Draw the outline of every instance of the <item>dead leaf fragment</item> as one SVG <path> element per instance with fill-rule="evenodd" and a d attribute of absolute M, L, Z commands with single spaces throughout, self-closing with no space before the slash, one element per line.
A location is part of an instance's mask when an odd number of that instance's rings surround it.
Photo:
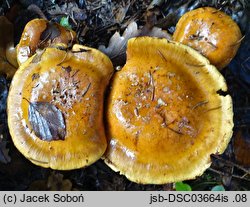
<path fill-rule="evenodd" d="M 65 121 L 62 113 L 55 105 L 45 102 L 29 102 L 29 121 L 36 136 L 40 138 L 42 140 L 48 141 L 57 140 L 64 140 L 65 138 L 66 132 Z"/>
<path fill-rule="evenodd" d="M 124 19 L 126 16 L 126 15 L 131 3 L 130 2 L 129 0 L 125 5 L 119 5 L 114 12 L 116 21 L 118 22 L 116 23 L 122 23 Z"/>
<path fill-rule="evenodd" d="M 139 36 L 140 32 L 138 29 L 137 23 L 135 22 L 131 22 L 125 30 L 122 36 L 118 33 L 120 32 L 115 32 L 113 36 L 111 37 L 109 42 L 108 47 L 106 47 L 103 45 L 99 46 L 98 50 L 99 49 L 100 50 L 110 57 L 111 59 L 121 54 L 124 54 L 126 50 L 127 40 L 133 37 Z"/>
<path fill-rule="evenodd" d="M 40 40 L 43 42 L 50 40 L 52 42 L 56 37 L 60 36 L 61 33 L 59 29 L 54 23 L 48 22 L 47 25 L 46 29 L 43 31 L 40 37 Z"/>
<path fill-rule="evenodd" d="M 120 32 L 115 32 L 113 36 L 110 39 L 108 46 L 106 48 L 104 45 L 100 45 L 98 49 L 100 50 L 110 57 L 114 64 L 115 65 L 120 65 L 125 63 L 125 54 L 127 43 L 127 41 L 131 38 L 141 36 L 148 36 L 161 38 L 172 39 L 171 35 L 169 34 L 165 31 L 160 28 L 156 27 L 149 28 L 146 26 L 142 27 L 144 28 L 139 29 L 137 23 L 133 21 L 127 27 L 123 33 L 122 36 L 118 33 Z"/>

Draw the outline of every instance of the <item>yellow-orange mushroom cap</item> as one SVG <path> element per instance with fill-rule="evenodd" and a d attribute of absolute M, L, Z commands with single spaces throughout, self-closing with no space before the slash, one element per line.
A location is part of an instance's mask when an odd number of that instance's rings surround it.
<path fill-rule="evenodd" d="M 53 22 L 50 22 L 44 19 L 33 19 L 27 23 L 24 29 L 20 40 L 18 45 L 17 46 L 17 59 L 19 66 L 23 63 L 36 52 L 37 49 L 43 49 L 53 44 L 62 43 L 68 46 L 69 47 L 73 45 L 74 42 L 75 44 L 76 38 L 76 34 L 73 30 L 69 30 L 58 24 Z"/>
<path fill-rule="evenodd" d="M 210 155 L 214 153 L 221 154 L 225 149 L 232 135 L 233 121 L 232 101 L 230 95 L 222 96 L 217 92 L 228 90 L 223 76 L 218 71 L 207 59 L 191 48 L 182 44 L 164 39 L 145 37 L 129 39 L 127 51 L 127 61 L 122 70 L 116 73 L 113 77 L 108 98 L 106 115 L 108 146 L 104 158 L 107 165 L 124 175 L 130 180 L 138 183 L 151 184 L 160 184 L 191 179 L 202 174 L 211 164 Z"/>
<path fill-rule="evenodd" d="M 79 168 L 87 166 L 99 159 L 105 151 L 107 146 L 103 122 L 103 101 L 105 89 L 113 72 L 113 67 L 109 58 L 98 50 L 80 45 L 74 45 L 71 51 L 63 50 L 62 45 L 60 47 L 46 48 L 43 53 L 34 55 L 21 65 L 19 69 L 13 78 L 8 97 L 8 123 L 10 134 L 15 145 L 20 152 L 33 163 L 40 166 L 61 170 L 66 170 Z"/>
<path fill-rule="evenodd" d="M 176 26 L 176 29 L 173 35 L 173 40 L 180 42 L 189 46 L 195 49 L 209 59 L 211 63 L 219 69 L 223 69 L 232 59 L 235 55 L 240 45 L 242 36 L 241 32 L 238 26 L 232 19 L 232 18 L 223 12 L 211 7 L 206 7 L 193 10 L 186 13 L 181 17 Z"/>

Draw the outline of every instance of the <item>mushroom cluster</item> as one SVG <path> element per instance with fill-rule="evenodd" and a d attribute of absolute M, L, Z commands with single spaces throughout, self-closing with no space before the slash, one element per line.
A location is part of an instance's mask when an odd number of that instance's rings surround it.
<path fill-rule="evenodd" d="M 74 169 L 88 166 L 102 157 L 107 165 L 124 175 L 130 180 L 138 183 L 153 184 L 160 184 L 191 179 L 203 173 L 211 164 L 210 155 L 223 153 L 232 136 L 233 120 L 232 101 L 230 95 L 221 95 L 220 91 L 227 92 L 227 86 L 224 78 L 217 69 L 222 69 L 233 58 L 239 46 L 241 35 L 239 28 L 228 16 L 217 10 L 210 8 L 201 8 L 184 14 L 177 25 L 172 41 L 165 39 L 146 37 L 133 38 L 128 41 L 127 52 L 127 62 L 120 71 L 115 73 L 111 81 L 113 66 L 111 60 L 104 54 L 96 49 L 76 44 L 76 36 L 73 31 L 64 29 L 59 25 L 36 19 L 27 24 L 17 48 L 17 59 L 20 66 L 12 81 L 8 99 L 8 123 L 13 142 L 26 158 L 40 166 L 63 170 Z M 107 96 L 106 107 L 104 108 L 105 90 L 110 83 L 110 90 Z M 227 36 L 229 26 L 232 31 L 231 37 Z"/>
<path fill-rule="evenodd" d="M 87 166 L 98 160 L 102 156 L 105 151 L 107 146 L 103 122 L 103 107 L 104 93 L 113 72 L 113 67 L 109 58 L 101 52 L 95 49 L 76 44 L 72 45 L 75 41 L 75 32 L 68 30 L 57 24 L 40 19 L 36 19 L 29 22 L 25 28 L 20 41 L 17 47 L 17 59 L 20 66 L 13 78 L 8 97 L 8 124 L 11 136 L 15 145 L 22 154 L 32 162 L 40 166 L 63 170 L 75 169 Z"/>

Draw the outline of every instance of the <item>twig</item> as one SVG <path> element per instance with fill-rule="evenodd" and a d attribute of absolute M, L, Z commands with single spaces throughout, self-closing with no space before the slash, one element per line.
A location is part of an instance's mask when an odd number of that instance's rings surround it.
<path fill-rule="evenodd" d="M 70 77 L 73 78 L 80 70 L 79 69 L 75 71 L 75 73 Z"/>
<path fill-rule="evenodd" d="M 170 126 L 166 126 L 167 128 L 168 129 L 180 135 L 182 135 L 184 134 L 174 129 L 169 127 Z"/>
<path fill-rule="evenodd" d="M 6 0 L 6 3 L 8 7 L 9 10 L 10 6 L 10 5 L 8 0 Z"/>
<path fill-rule="evenodd" d="M 74 86 L 78 86 L 76 85 L 81 82 L 80 80 L 78 81 L 73 83 Z"/>
<path fill-rule="evenodd" d="M 84 97 L 88 91 L 91 85 L 91 83 L 89 83 L 87 87 L 85 89 L 82 94 L 82 97 Z"/>
<path fill-rule="evenodd" d="M 31 103 L 27 98 L 23 97 L 22 99 L 26 100 L 30 105 Z"/>
<path fill-rule="evenodd" d="M 219 160 L 224 162 L 228 165 L 230 165 L 235 167 L 241 170 L 250 175 L 250 170 L 247 169 L 231 161 L 225 159 L 217 155 L 213 154 L 210 156 L 213 157 Z"/>
<path fill-rule="evenodd" d="M 218 48 L 216 45 L 211 42 L 208 41 L 207 43 L 216 49 Z"/>
<path fill-rule="evenodd" d="M 139 118 L 139 111 L 137 107 L 135 107 L 134 112 L 137 118 L 138 116 Z"/>
<path fill-rule="evenodd" d="M 157 50 L 158 53 L 165 62 L 167 62 L 167 59 L 166 58 L 160 50 Z"/>
<path fill-rule="evenodd" d="M 244 178 L 248 175 L 250 174 L 248 173 L 246 173 L 242 176 L 240 177 Z"/>
<path fill-rule="evenodd" d="M 203 112 L 205 113 L 215 110 L 220 109 L 222 107 L 220 106 L 212 108 L 211 108 Z"/>
<path fill-rule="evenodd" d="M 207 169 L 222 176 L 227 176 L 227 173 L 222 172 L 218 170 L 214 169 L 210 167 L 210 168 Z M 230 176 L 232 176 L 232 177 L 243 180 L 250 182 L 250 179 L 245 178 L 241 176 L 235 175 L 234 174 Z"/>
<path fill-rule="evenodd" d="M 229 46 L 235 46 L 241 43 L 242 41 L 245 37 L 245 35 L 243 36 L 235 43 Z"/>
<path fill-rule="evenodd" d="M 74 40 L 74 36 L 72 31 L 70 29 L 69 33 L 70 31 L 71 40 L 69 44 L 69 46 L 70 48 L 73 44 Z"/>
<path fill-rule="evenodd" d="M 65 60 L 68 54 L 67 52 L 66 52 L 63 58 L 57 65 L 58 66 L 60 66 Z"/>
<path fill-rule="evenodd" d="M 187 38 L 190 40 L 198 40 L 199 41 L 203 39 L 205 37 L 203 36 L 199 36 L 199 33 L 198 35 L 194 34 L 192 35 L 191 35 Z"/>
<path fill-rule="evenodd" d="M 204 64 L 199 64 L 201 65 L 196 64 L 198 65 L 195 64 L 185 63 L 186 65 L 196 67 L 204 67 L 206 65 Z"/>
<path fill-rule="evenodd" d="M 152 75 L 150 71 L 149 73 L 150 79 L 150 84 L 152 87 L 152 92 L 151 101 L 153 101 L 155 96 L 155 89 L 154 80 Z"/>
<path fill-rule="evenodd" d="M 207 99 L 206 101 L 202 101 L 197 103 L 197 104 L 192 107 L 192 110 L 196 109 L 196 108 L 206 104 L 208 103 Z"/>

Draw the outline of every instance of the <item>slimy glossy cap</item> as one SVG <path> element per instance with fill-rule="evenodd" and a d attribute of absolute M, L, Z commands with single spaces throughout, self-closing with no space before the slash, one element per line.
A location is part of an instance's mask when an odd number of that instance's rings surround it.
<path fill-rule="evenodd" d="M 11 85 L 8 98 L 8 125 L 11 136 L 15 145 L 22 154 L 33 163 L 43 167 L 48 167 L 60 170 L 66 170 L 79 168 L 87 166 L 99 159 L 105 151 L 107 145 L 103 122 L 103 98 L 105 89 L 113 72 L 113 67 L 111 62 L 107 56 L 95 49 L 79 45 L 74 45 L 72 51 L 64 50 L 61 44 L 58 48 L 46 48 L 42 53 L 34 55 L 21 65 L 19 69 L 14 76 Z"/>
<path fill-rule="evenodd" d="M 241 32 L 238 26 L 232 19 L 232 18 L 223 12 L 211 7 L 206 7 L 193 10 L 186 13 L 181 17 L 176 26 L 176 30 L 173 36 L 173 40 L 180 42 L 189 46 L 193 48 L 198 51 L 210 60 L 210 62 L 214 65 L 219 69 L 223 69 L 232 59 L 235 55 L 240 45 L 242 36 Z"/>
<path fill-rule="evenodd" d="M 233 121 L 232 101 L 229 95 L 224 96 L 219 94 L 219 91 L 227 91 L 226 81 L 215 67 L 210 64 L 208 60 L 193 49 L 180 43 L 156 38 L 140 37 L 128 40 L 127 61 L 122 70 L 116 73 L 111 84 L 111 89 L 108 99 L 106 115 L 108 146 L 104 159 L 108 166 L 124 175 L 133 182 L 148 184 L 160 184 L 192 179 L 202 174 L 211 164 L 210 155 L 223 153 L 232 135 Z"/>

